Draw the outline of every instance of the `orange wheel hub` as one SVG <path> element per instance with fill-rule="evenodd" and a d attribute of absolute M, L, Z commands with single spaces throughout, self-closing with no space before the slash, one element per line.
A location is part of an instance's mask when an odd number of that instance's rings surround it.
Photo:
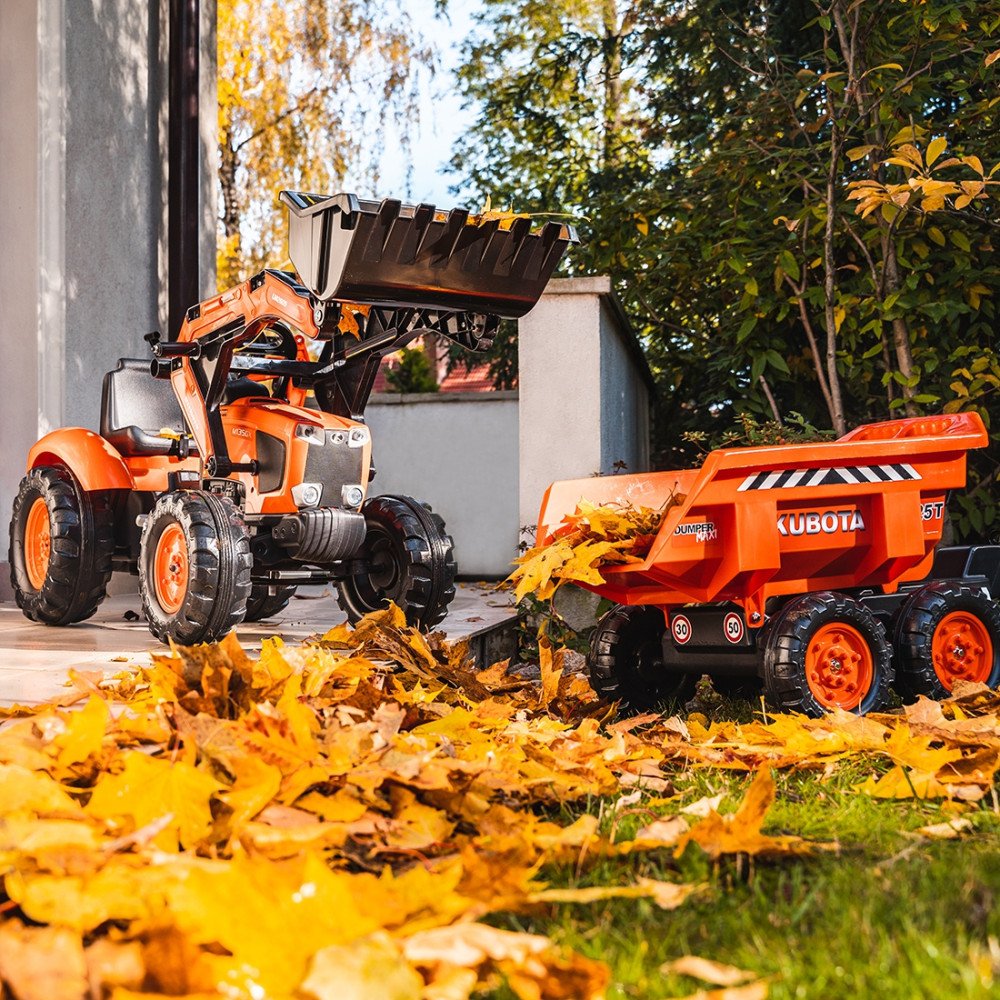
<path fill-rule="evenodd" d="M 51 553 L 51 531 L 48 507 L 44 498 L 38 497 L 33 503 L 28 514 L 24 536 L 24 553 L 25 567 L 31 586 L 36 590 L 41 590 L 46 579 Z"/>
<path fill-rule="evenodd" d="M 951 691 L 956 681 L 961 680 L 986 682 L 992 672 L 994 660 L 994 648 L 988 629 L 979 617 L 972 612 L 958 611 L 946 615 L 937 625 L 932 638 L 932 659 L 935 672 L 945 689 Z"/>
<path fill-rule="evenodd" d="M 810 640 L 806 655 L 806 678 L 810 690 L 818 702 L 826 708 L 856 709 L 871 689 L 874 678 L 874 662 L 869 644 L 858 630 L 847 624 L 836 622 L 821 627 Z"/>
<path fill-rule="evenodd" d="M 189 567 L 187 543 L 183 530 L 179 524 L 171 523 L 163 531 L 158 539 L 153 562 L 154 585 L 157 600 L 164 612 L 174 615 L 182 606 L 188 585 Z"/>

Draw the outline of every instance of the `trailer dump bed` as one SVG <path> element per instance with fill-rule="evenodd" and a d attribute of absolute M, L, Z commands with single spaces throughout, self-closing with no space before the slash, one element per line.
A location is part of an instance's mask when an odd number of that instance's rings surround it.
<path fill-rule="evenodd" d="M 684 499 L 669 510 L 643 563 L 601 567 L 607 583 L 590 588 L 619 604 L 675 607 L 691 603 L 732 602 L 744 608 L 749 627 L 762 622 L 766 600 L 773 596 L 868 587 L 890 592 L 903 581 L 923 579 L 930 571 L 934 548 L 941 539 L 947 491 L 965 486 L 967 450 L 984 446 L 988 439 L 981 418 L 973 412 L 892 421 L 862 426 L 833 442 L 716 450 L 709 454 L 701 469 L 582 479 L 554 483 L 546 493 L 539 516 L 538 540 L 541 544 L 582 499 L 592 503 L 661 507 L 676 493 Z"/>
<path fill-rule="evenodd" d="M 529 217 L 486 216 L 482 221 L 462 208 L 439 212 L 432 204 L 406 205 L 397 200 L 371 201 L 350 194 L 320 195 L 283 190 L 280 197 L 289 209 L 289 254 L 296 271 L 309 291 L 320 300 L 357 302 L 375 305 L 460 310 L 517 319 L 533 308 L 569 244 L 579 242 L 571 226 L 548 221 L 535 231 Z"/>

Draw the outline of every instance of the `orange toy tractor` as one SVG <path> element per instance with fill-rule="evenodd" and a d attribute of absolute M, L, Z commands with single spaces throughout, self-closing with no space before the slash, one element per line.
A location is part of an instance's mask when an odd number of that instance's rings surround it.
<path fill-rule="evenodd" d="M 581 501 L 660 508 L 675 494 L 682 502 L 668 509 L 643 562 L 601 568 L 607 583 L 590 588 L 618 604 L 599 622 L 589 654 L 591 682 L 599 693 L 637 708 L 688 696 L 700 674 L 760 677 L 770 702 L 777 708 L 817 715 L 836 707 L 861 714 L 884 706 L 893 683 L 905 695 L 945 696 L 958 680 L 1000 684 L 1000 609 L 992 598 L 1000 592 L 1000 546 L 940 547 L 948 491 L 965 486 L 967 450 L 987 445 L 987 435 L 978 414 L 965 413 L 892 421 L 860 427 L 834 442 L 719 450 L 710 454 L 701 469 L 557 482 L 548 489 L 539 516 L 539 542 L 544 543 Z"/>
<path fill-rule="evenodd" d="M 424 333 L 440 334 L 471 350 L 487 347 L 502 317 L 519 317 L 532 308 L 574 235 L 572 227 L 550 222 L 535 230 L 528 219 L 472 218 L 467 211 L 362 200 L 353 195 L 320 196 L 286 191 L 280 196 L 289 209 L 289 253 L 296 273 L 265 270 L 237 287 L 191 307 L 174 341 L 148 335 L 153 361 L 123 359 L 104 378 L 100 435 L 82 428 L 60 429 L 44 437 L 31 449 L 10 525 L 11 576 L 18 604 L 33 621 L 62 626 L 91 616 L 102 600 L 113 569 L 137 574 L 144 614 L 155 637 L 184 644 L 216 640 L 242 621 L 268 618 L 286 605 L 298 585 L 334 582 L 351 621 L 394 600 L 412 624 L 430 628 L 442 619 L 454 594 L 456 564 L 443 521 L 422 503 L 405 496 L 366 497 L 372 472 L 372 437 L 362 417 L 382 358 Z"/>

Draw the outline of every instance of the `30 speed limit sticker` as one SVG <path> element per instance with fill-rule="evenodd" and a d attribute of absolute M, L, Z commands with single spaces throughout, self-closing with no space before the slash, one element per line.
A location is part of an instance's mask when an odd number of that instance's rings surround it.
<path fill-rule="evenodd" d="M 688 618 L 683 615 L 677 615 L 672 618 L 671 625 L 671 629 L 673 637 L 676 643 L 680 645 L 686 644 L 690 639 L 692 635 L 692 631 L 691 624 Z"/>
<path fill-rule="evenodd" d="M 745 634 L 745 626 L 742 618 L 738 613 L 731 612 L 725 616 L 723 624 L 724 635 L 729 642 L 734 644 L 742 641 Z"/>

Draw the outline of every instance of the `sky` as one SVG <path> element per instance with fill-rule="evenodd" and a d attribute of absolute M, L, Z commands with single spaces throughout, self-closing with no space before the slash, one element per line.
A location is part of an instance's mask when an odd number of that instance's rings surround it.
<path fill-rule="evenodd" d="M 461 43 L 473 28 L 472 14 L 480 7 L 479 0 L 448 0 L 448 19 L 434 16 L 434 0 L 405 0 L 417 30 L 436 43 L 439 51 L 439 68 L 423 95 L 418 132 L 411 137 L 412 175 L 408 189 L 405 160 L 390 153 L 383 158 L 381 166 L 380 190 L 372 193 L 380 197 L 398 197 L 407 201 L 432 203 L 443 208 L 459 206 L 471 208 L 480 207 L 467 204 L 449 190 L 457 183 L 457 177 L 446 172 L 454 141 L 475 118 L 471 109 L 464 109 L 454 81 L 454 70 L 459 65 Z"/>

